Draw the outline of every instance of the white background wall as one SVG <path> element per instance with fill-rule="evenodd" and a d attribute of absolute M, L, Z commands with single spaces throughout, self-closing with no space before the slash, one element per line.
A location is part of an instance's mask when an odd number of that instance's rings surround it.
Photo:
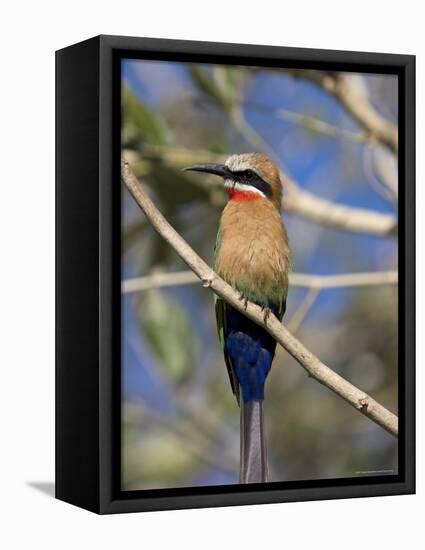
<path fill-rule="evenodd" d="M 53 480 L 54 472 L 54 67 L 54 50 L 101 33 L 188 39 L 417 54 L 418 185 L 418 281 L 424 280 L 423 247 L 425 221 L 420 208 L 424 203 L 424 142 L 425 68 L 423 19 L 419 1 L 390 2 L 357 0 L 350 2 L 323 0 L 314 2 L 250 1 L 141 1 L 93 2 L 77 0 L 49 2 L 40 0 L 3 4 L 0 26 L 1 77 L 0 128 L 1 132 L 0 209 L 0 301 L 1 323 L 0 427 L 1 441 L 0 464 L 0 546 L 5 549 L 26 548 L 34 549 L 119 548 L 302 548 L 351 549 L 424 547 L 424 400 L 423 347 L 418 352 L 418 496 L 411 496 L 229 508 L 99 517 L 55 500 L 30 485 Z M 418 334 L 423 336 L 424 290 L 418 286 Z"/>

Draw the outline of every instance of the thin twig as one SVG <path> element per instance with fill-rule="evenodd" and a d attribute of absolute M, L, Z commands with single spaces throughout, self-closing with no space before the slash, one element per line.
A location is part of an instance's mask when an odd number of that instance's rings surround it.
<path fill-rule="evenodd" d="M 391 122 L 385 119 L 381 114 L 377 112 L 369 101 L 366 93 L 353 77 L 350 75 L 339 73 L 329 73 L 313 70 L 291 69 L 282 69 L 286 72 L 298 78 L 306 79 L 315 84 L 333 96 L 342 106 L 370 136 L 388 148 L 392 153 L 397 154 L 398 148 L 398 131 L 396 126 Z"/>
<path fill-rule="evenodd" d="M 284 109 L 276 109 L 274 113 L 276 117 L 302 125 L 305 129 L 319 133 L 329 137 L 340 138 L 356 143 L 364 143 L 368 141 L 368 135 L 363 132 L 353 132 L 344 128 L 338 127 L 316 117 L 286 110 Z"/>
<path fill-rule="evenodd" d="M 310 287 L 304 298 L 299 306 L 288 323 L 288 328 L 293 334 L 297 333 L 300 327 L 317 298 L 321 290 L 320 288 L 314 287 Z"/>
<path fill-rule="evenodd" d="M 336 126 L 326 121 L 312 115 L 308 115 L 301 113 L 281 108 L 275 108 L 252 102 L 243 102 L 243 105 L 271 115 L 298 125 L 302 127 L 306 130 L 321 134 L 328 137 L 339 138 L 355 143 L 368 143 L 368 134 L 365 132 L 354 132 L 341 127 Z"/>
<path fill-rule="evenodd" d="M 121 286 L 122 293 L 130 293 L 137 292 L 159 287 L 170 286 L 177 286 L 191 284 L 198 282 L 198 279 L 192 271 L 185 271 L 166 273 L 156 273 L 149 275 L 123 280 Z"/>
<path fill-rule="evenodd" d="M 355 132 L 335 125 L 315 116 L 301 113 L 281 108 L 276 108 L 249 100 L 239 100 L 235 97 L 232 104 L 241 107 L 246 107 L 263 113 L 295 124 L 300 126 L 306 130 L 329 137 L 340 138 L 355 143 L 366 143 L 370 141 L 368 132 Z M 216 105 L 216 101 L 210 97 L 204 97 L 200 100 L 199 98 L 193 98 L 194 105 L 204 102 Z"/>
<path fill-rule="evenodd" d="M 374 272 L 352 273 L 332 275 L 318 275 L 298 273 L 292 273 L 288 276 L 292 287 L 325 289 L 330 288 L 353 287 L 388 285 L 396 285 L 398 282 L 398 275 L 397 271 L 386 271 L 382 272 Z M 197 283 L 198 279 L 192 271 L 188 270 L 184 271 L 155 273 L 139 277 L 130 278 L 122 281 L 121 286 L 122 293 L 131 293 L 165 286 L 169 287 Z"/>
<path fill-rule="evenodd" d="M 394 285 L 398 284 L 398 271 L 382 271 L 380 272 L 367 272 L 349 273 L 329 275 L 317 275 L 294 273 L 290 275 L 290 282 L 292 286 L 306 287 L 322 289 L 349 287 L 374 286 L 385 285 Z"/>
<path fill-rule="evenodd" d="M 242 303 L 237 292 L 214 272 L 208 264 L 198 256 L 188 244 L 165 219 L 148 196 L 127 163 L 123 159 L 121 169 L 121 179 L 154 228 L 175 251 L 202 282 L 203 286 L 212 290 L 223 299 L 256 323 L 265 328 L 307 372 L 312 377 L 336 393 L 356 409 L 395 436 L 398 434 L 398 417 L 392 413 L 368 395 L 343 378 L 323 363 L 286 329 L 272 313 L 265 322 L 264 313 L 259 306 L 250 302 Z"/>
<path fill-rule="evenodd" d="M 381 178 L 378 178 L 377 171 L 375 168 L 376 164 L 375 157 L 375 147 L 364 147 L 362 153 L 362 157 L 364 172 L 366 178 L 371 188 L 375 190 L 378 194 L 393 205 L 397 203 L 397 188 L 394 189 L 389 182 Z"/>
<path fill-rule="evenodd" d="M 393 202 L 398 199 L 398 183 L 397 164 L 391 155 L 386 154 L 385 156 L 384 151 L 376 150 L 373 157 L 374 165 L 374 169 L 378 178 L 389 190 L 393 197 Z"/>

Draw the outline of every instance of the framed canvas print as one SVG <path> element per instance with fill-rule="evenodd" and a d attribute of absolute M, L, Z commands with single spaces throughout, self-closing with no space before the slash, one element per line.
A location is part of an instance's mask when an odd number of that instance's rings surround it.
<path fill-rule="evenodd" d="M 56 52 L 56 240 L 57 244 L 56 423 L 56 498 L 102 513 L 403 494 L 414 492 L 414 138 L 414 56 L 333 51 L 106 36 L 97 37 Z"/>

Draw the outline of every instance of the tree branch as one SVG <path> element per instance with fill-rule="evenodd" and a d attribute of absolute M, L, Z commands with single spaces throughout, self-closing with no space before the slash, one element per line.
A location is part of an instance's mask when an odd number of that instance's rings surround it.
<path fill-rule="evenodd" d="M 290 191 L 282 197 L 282 206 L 285 211 L 299 214 L 311 221 L 318 223 L 322 225 L 350 232 L 371 234 L 379 236 L 395 236 L 398 230 L 396 218 L 393 215 L 376 212 L 366 209 L 351 207 L 336 203 L 313 194 L 307 191 L 301 191 L 299 188 L 292 185 Z M 285 185 L 285 178 L 282 183 Z"/>
<path fill-rule="evenodd" d="M 332 275 L 317 275 L 298 273 L 291 273 L 289 276 L 290 285 L 294 287 L 323 289 L 334 288 L 372 286 L 387 285 L 396 285 L 398 282 L 398 275 L 397 271 L 386 271 L 382 272 L 374 272 L 352 273 Z M 198 281 L 196 275 L 190 270 L 185 271 L 160 273 L 153 273 L 148 275 L 127 279 L 122 281 L 121 288 L 123 293 L 129 293 L 141 291 L 164 286 L 177 286 L 181 285 L 192 284 Z"/>
<path fill-rule="evenodd" d="M 398 150 L 398 131 L 396 126 L 386 119 L 375 110 L 369 101 L 367 95 L 361 86 L 357 85 L 356 81 L 350 75 L 339 73 L 327 73 L 313 70 L 291 69 L 283 69 L 288 73 L 298 78 L 302 78 L 308 80 L 332 95 L 369 135 L 370 137 L 374 138 L 388 148 L 392 153 L 397 154 Z"/>
<path fill-rule="evenodd" d="M 235 101 L 242 107 L 247 107 L 279 119 L 291 122 L 302 127 L 307 131 L 334 138 L 340 138 L 355 143 L 368 143 L 369 137 L 368 133 L 364 131 L 356 132 L 337 126 L 315 116 L 288 110 L 281 108 L 276 108 L 249 100 Z"/>
<path fill-rule="evenodd" d="M 341 138 L 354 143 L 364 143 L 368 141 L 368 135 L 364 132 L 353 132 L 344 128 L 338 127 L 314 116 L 278 108 L 270 110 L 271 113 L 278 118 L 286 120 L 302 126 L 308 131 L 312 131 L 330 137 L 337 138 Z"/>
<path fill-rule="evenodd" d="M 193 250 L 188 244 L 165 219 L 148 196 L 126 162 L 122 159 L 121 176 L 123 182 L 147 217 L 154 228 L 161 236 L 170 245 L 202 282 L 204 287 L 209 288 L 231 305 L 259 325 L 264 327 L 308 373 L 312 377 L 336 393 L 356 409 L 385 429 L 390 433 L 396 436 L 398 432 L 398 420 L 396 416 L 362 391 L 343 378 L 324 364 L 315 356 L 282 325 L 274 315 L 270 315 L 266 324 L 264 320 L 264 314 L 260 307 L 250 302 L 245 305 L 239 298 L 239 294 L 213 271 Z"/>
<path fill-rule="evenodd" d="M 371 217 L 371 212 L 365 209 L 358 209 L 353 213 L 350 207 L 339 205 L 328 200 L 320 198 L 306 191 L 302 191 L 296 182 L 286 173 L 281 170 L 281 178 L 284 188 L 287 192 L 282 198 L 282 206 L 286 211 L 299 213 L 312 220 L 324 225 L 357 232 L 372 232 L 376 234 L 383 235 L 391 233 L 395 228 L 384 223 L 384 221 L 391 224 L 395 221 L 392 216 L 387 216 L 387 219 L 381 217 L 377 218 L 374 212 Z M 277 162 L 276 155 L 261 135 L 246 121 L 242 109 L 238 108 L 231 111 L 230 116 L 235 127 L 253 147 L 264 151 Z"/>
<path fill-rule="evenodd" d="M 282 201 L 282 208 L 287 212 L 297 214 L 313 222 L 332 228 L 356 233 L 369 234 L 380 236 L 396 236 L 398 223 L 395 216 L 367 209 L 351 207 L 328 200 L 301 189 L 297 183 L 285 173 L 281 171 L 281 177 L 284 190 L 284 195 Z M 149 146 L 143 148 L 142 154 L 144 158 L 158 158 L 172 165 L 182 167 L 199 162 L 224 162 L 227 157 L 214 154 L 208 151 L 204 151 L 162 147 L 158 146 Z M 192 180 L 205 189 L 219 187 L 219 182 L 214 178 L 204 178 L 201 183 L 199 178 Z M 140 161 L 140 154 L 134 151 L 125 150 L 124 154 L 132 163 Z"/>

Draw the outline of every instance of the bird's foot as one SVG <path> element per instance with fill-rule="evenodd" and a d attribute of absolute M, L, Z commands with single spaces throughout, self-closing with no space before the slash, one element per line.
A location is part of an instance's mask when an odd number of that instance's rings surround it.
<path fill-rule="evenodd" d="M 264 311 L 264 322 L 266 326 L 267 324 L 267 322 L 271 313 L 271 312 L 270 308 L 266 307 L 262 307 L 262 311 Z"/>
<path fill-rule="evenodd" d="M 248 298 L 242 293 L 244 292 L 240 292 L 239 299 L 240 300 L 244 302 L 244 308 L 246 311 L 248 303 Z"/>

